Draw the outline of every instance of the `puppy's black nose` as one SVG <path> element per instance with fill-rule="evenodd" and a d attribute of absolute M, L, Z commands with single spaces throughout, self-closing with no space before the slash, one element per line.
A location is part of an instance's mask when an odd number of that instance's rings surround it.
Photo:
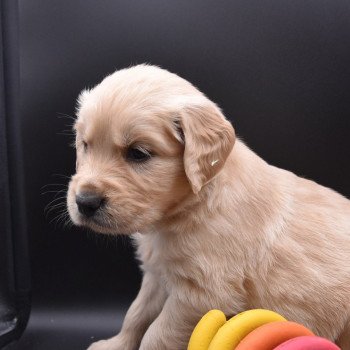
<path fill-rule="evenodd" d="M 83 192 L 76 195 L 76 203 L 78 207 L 79 212 L 85 216 L 87 217 L 91 217 L 101 206 L 103 201 L 103 197 L 95 193 L 89 192 Z"/>

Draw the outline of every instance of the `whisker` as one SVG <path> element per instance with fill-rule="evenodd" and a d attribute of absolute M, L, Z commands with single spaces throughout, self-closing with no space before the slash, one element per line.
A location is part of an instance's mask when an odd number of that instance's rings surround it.
<path fill-rule="evenodd" d="M 75 135 L 75 133 L 71 132 L 67 132 L 64 131 L 60 132 L 55 133 L 58 135 L 65 136 L 74 137 Z"/>
<path fill-rule="evenodd" d="M 47 187 L 52 186 L 62 186 L 66 188 L 68 187 L 68 184 L 57 183 L 53 183 L 51 184 L 47 184 L 41 187 L 41 191 L 42 190 Z"/>
<path fill-rule="evenodd" d="M 54 209 L 56 204 L 54 205 L 55 202 L 60 201 L 61 201 L 61 203 L 57 203 L 60 204 L 65 204 L 66 202 L 66 196 L 67 195 L 55 198 L 46 205 L 44 209 L 44 213 L 47 213 L 51 211 L 53 207 Z"/>
<path fill-rule="evenodd" d="M 46 215 L 53 211 L 54 210 L 60 208 L 66 207 L 66 203 L 60 203 L 53 205 L 45 211 L 44 211 Z"/>
<path fill-rule="evenodd" d="M 48 222 L 51 223 L 56 220 L 57 220 L 63 216 L 61 215 L 65 215 L 67 211 L 64 209 L 61 210 L 61 211 L 56 214 L 58 215 L 56 215 Z"/>
<path fill-rule="evenodd" d="M 62 119 L 64 118 L 72 120 L 75 122 L 76 120 L 76 118 L 68 114 L 63 113 L 59 112 L 57 112 L 58 116 L 57 114 L 57 118 Z"/>
<path fill-rule="evenodd" d="M 59 220 L 61 221 L 57 223 L 61 223 L 63 226 L 63 228 L 70 228 L 73 224 L 68 213 L 67 211 L 64 216 Z"/>
<path fill-rule="evenodd" d="M 41 195 L 44 195 L 50 193 L 56 193 L 56 195 L 62 193 L 62 192 L 66 192 L 66 189 L 63 189 L 59 190 L 49 190 L 41 193 Z"/>
<path fill-rule="evenodd" d="M 57 224 L 59 224 L 65 219 L 67 214 L 65 210 L 64 212 L 61 213 L 55 217 L 51 220 L 50 220 L 49 224 L 53 223 L 55 221 L 56 223 L 55 228 L 57 228 Z"/>
<path fill-rule="evenodd" d="M 69 179 L 72 177 L 67 175 L 55 173 L 51 175 L 53 176 L 60 177 L 65 179 Z"/>
<path fill-rule="evenodd" d="M 57 226 L 63 224 L 61 225 L 65 228 L 68 228 L 73 226 L 73 222 L 71 221 L 69 213 L 67 209 L 68 209 L 69 205 L 68 206 L 64 206 L 64 208 L 53 218 L 49 221 L 49 224 L 53 224 L 51 223 L 55 222 L 55 228 L 57 228 Z"/>
<path fill-rule="evenodd" d="M 68 196 L 65 195 L 55 198 L 48 203 L 47 206 L 49 206 L 55 202 L 59 200 L 66 199 L 67 197 Z"/>

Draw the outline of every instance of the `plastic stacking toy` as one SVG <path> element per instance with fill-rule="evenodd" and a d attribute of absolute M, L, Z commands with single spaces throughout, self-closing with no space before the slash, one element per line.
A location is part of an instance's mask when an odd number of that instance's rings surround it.
<path fill-rule="evenodd" d="M 191 336 L 188 346 L 188 350 L 339 350 L 341 349 L 328 340 L 316 336 L 307 328 L 297 323 L 288 321 L 282 316 L 270 310 L 258 309 L 243 312 L 226 321 L 225 315 L 220 310 L 212 310 L 203 316 L 195 328 Z"/>
<path fill-rule="evenodd" d="M 224 314 L 217 310 L 209 311 L 199 322 L 195 328 L 189 341 L 188 350 L 233 350 L 245 336 L 255 329 L 264 324 L 276 321 L 286 321 L 282 316 L 272 311 L 260 309 L 256 309 L 243 312 L 237 315 L 226 322 Z"/>
<path fill-rule="evenodd" d="M 188 349 L 193 350 L 207 350 L 211 341 L 221 326 L 222 327 L 226 322 L 226 317 L 222 311 L 216 310 L 211 310 L 201 318 L 194 330 L 191 337 L 189 342 Z"/>
<path fill-rule="evenodd" d="M 338 346 L 326 339 L 314 336 L 301 336 L 303 337 L 298 337 L 285 342 L 274 349 L 275 350 L 342 350 Z"/>
<path fill-rule="evenodd" d="M 256 329 L 247 335 L 240 343 L 236 348 L 236 350 L 250 350 L 254 349 L 265 350 L 271 350 L 288 340 L 295 338 L 299 336 L 313 336 L 314 334 L 308 329 L 300 324 L 288 321 L 289 322 L 274 322 L 266 324 Z"/>
<path fill-rule="evenodd" d="M 229 320 L 221 327 L 213 338 L 209 346 L 208 350 L 230 350 L 235 349 L 242 339 L 252 331 L 257 328 L 267 323 L 277 321 L 286 321 L 282 316 L 272 311 L 260 309 L 256 309 L 243 312 L 235 316 Z"/>

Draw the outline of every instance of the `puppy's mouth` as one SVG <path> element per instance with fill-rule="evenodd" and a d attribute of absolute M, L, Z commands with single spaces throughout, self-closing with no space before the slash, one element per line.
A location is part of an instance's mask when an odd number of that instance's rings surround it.
<path fill-rule="evenodd" d="M 116 233 L 117 230 L 116 225 L 114 222 L 113 223 L 109 217 L 108 219 L 108 215 L 101 213 L 95 213 L 93 216 L 87 217 L 79 213 L 78 215 L 79 219 L 79 226 L 82 226 L 90 228 L 95 231 L 103 233 Z"/>
<path fill-rule="evenodd" d="M 108 203 L 108 196 L 98 200 L 89 194 L 85 194 L 82 198 L 69 191 L 67 203 L 67 208 L 73 223 L 78 226 L 87 228 L 101 234 L 122 235 L 127 235 L 132 234 L 138 231 L 137 227 L 135 226 L 135 222 L 125 222 L 125 218 L 119 210 Z"/>
<path fill-rule="evenodd" d="M 99 210 L 92 215 L 88 216 L 81 213 L 77 210 L 76 213 L 74 222 L 76 225 L 85 227 L 101 233 L 112 233 L 116 234 L 118 230 L 116 223 L 109 217 L 108 213 L 105 213 L 104 210 Z"/>
<path fill-rule="evenodd" d="M 105 219 L 103 215 L 99 214 L 95 214 L 94 216 L 90 217 L 86 217 L 82 215 L 80 215 L 80 218 L 83 225 L 90 225 L 92 224 L 101 228 L 111 229 L 111 224 Z"/>

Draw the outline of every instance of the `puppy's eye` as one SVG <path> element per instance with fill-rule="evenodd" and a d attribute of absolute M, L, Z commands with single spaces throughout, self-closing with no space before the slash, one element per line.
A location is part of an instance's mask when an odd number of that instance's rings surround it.
<path fill-rule="evenodd" d="M 86 152 L 88 148 L 88 144 L 84 141 L 82 142 L 83 146 L 84 152 Z"/>
<path fill-rule="evenodd" d="M 148 151 L 142 148 L 138 147 L 130 147 L 127 149 L 126 156 L 127 161 L 140 163 L 149 160 L 151 157 L 151 153 Z"/>

